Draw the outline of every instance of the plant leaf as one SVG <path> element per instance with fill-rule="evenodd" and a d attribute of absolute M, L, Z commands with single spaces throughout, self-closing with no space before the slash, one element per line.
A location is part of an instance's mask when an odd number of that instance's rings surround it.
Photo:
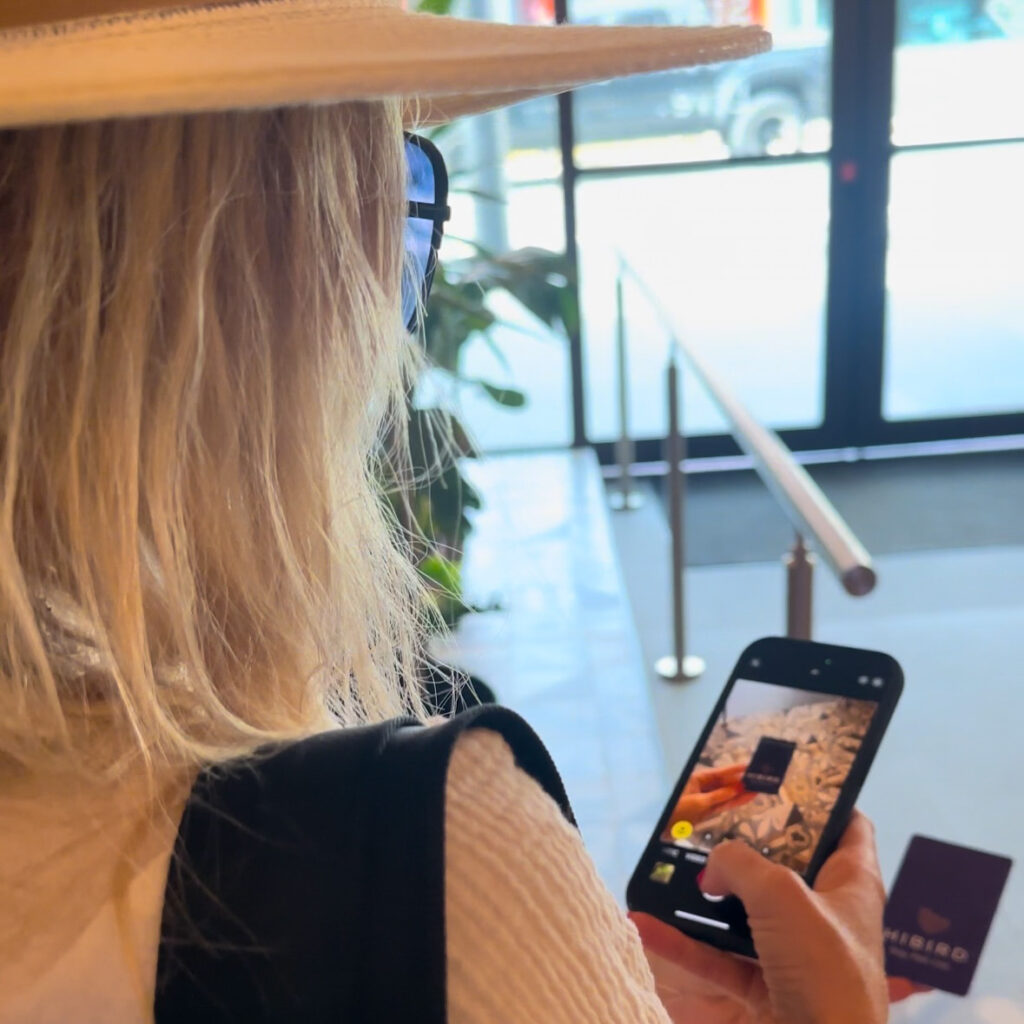
<path fill-rule="evenodd" d="M 537 248 L 524 248 L 499 256 L 479 252 L 477 256 L 448 265 L 448 275 L 463 285 L 475 284 L 485 294 L 496 289 L 505 290 L 535 316 L 550 327 L 575 328 L 578 320 L 575 297 L 569 265 L 564 255 Z"/>
<path fill-rule="evenodd" d="M 527 403 L 526 394 L 517 389 L 501 387 L 480 379 L 473 381 L 498 404 L 507 408 L 523 408 Z"/>

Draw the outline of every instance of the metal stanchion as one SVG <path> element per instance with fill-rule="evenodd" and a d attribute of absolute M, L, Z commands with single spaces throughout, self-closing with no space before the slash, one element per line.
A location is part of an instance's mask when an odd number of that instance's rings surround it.
<path fill-rule="evenodd" d="M 685 544 L 684 525 L 685 479 L 683 468 L 685 453 L 685 440 L 682 432 L 679 405 L 679 374 L 676 351 L 672 351 L 667 371 L 669 429 L 666 444 L 666 459 L 668 466 L 669 498 L 669 515 L 672 545 L 673 654 L 660 658 L 654 668 L 663 679 L 676 682 L 692 680 L 702 675 L 706 667 L 703 658 L 686 654 L 685 627 Z"/>
<path fill-rule="evenodd" d="M 616 341 L 620 434 L 615 446 L 619 475 L 617 487 L 610 495 L 609 502 L 612 509 L 618 511 L 631 511 L 643 506 L 643 496 L 632 487 L 632 465 L 635 460 L 635 445 L 630 435 L 629 424 L 627 347 L 622 277 L 621 268 L 616 280 Z"/>
<path fill-rule="evenodd" d="M 815 558 L 806 548 L 803 536 L 798 532 L 795 536 L 793 548 L 784 558 L 787 576 L 787 637 L 809 641 L 812 637 L 813 576 Z"/>

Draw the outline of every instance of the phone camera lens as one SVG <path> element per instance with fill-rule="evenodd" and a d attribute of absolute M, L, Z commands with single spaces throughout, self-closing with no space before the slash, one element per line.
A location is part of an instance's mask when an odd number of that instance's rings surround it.
<path fill-rule="evenodd" d="M 867 685 L 869 681 L 869 677 L 863 675 L 858 677 L 858 681 L 859 685 Z"/>
<path fill-rule="evenodd" d="M 876 688 L 880 688 L 884 685 L 884 681 L 882 677 L 874 677 L 872 680 L 872 685 Z"/>
<path fill-rule="evenodd" d="M 816 668 L 812 668 L 810 671 L 810 675 L 816 676 L 820 675 L 820 669 Z"/>

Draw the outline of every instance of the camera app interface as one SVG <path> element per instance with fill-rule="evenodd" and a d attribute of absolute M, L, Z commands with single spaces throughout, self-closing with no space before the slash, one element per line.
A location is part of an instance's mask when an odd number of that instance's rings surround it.
<path fill-rule="evenodd" d="M 668 866 L 678 863 L 679 851 L 693 851 L 684 859 L 699 864 L 718 842 L 733 838 L 744 840 L 764 855 L 802 874 L 807 869 L 866 735 L 877 706 L 873 700 L 861 700 L 742 679 L 737 680 L 660 837 L 664 854 L 650 879 L 666 884 L 674 872 L 666 874 Z"/>

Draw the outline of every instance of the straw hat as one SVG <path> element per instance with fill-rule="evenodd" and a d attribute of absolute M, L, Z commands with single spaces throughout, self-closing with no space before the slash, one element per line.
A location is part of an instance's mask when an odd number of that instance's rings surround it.
<path fill-rule="evenodd" d="M 397 96 L 406 98 L 409 122 L 431 123 L 608 78 L 743 57 L 769 49 L 770 36 L 760 27 L 689 28 L 671 27 L 517 26 L 412 13 L 399 0 L 75 0 L 1 0 L 0 5 L 0 127 L 123 116 L 284 105 Z"/>

